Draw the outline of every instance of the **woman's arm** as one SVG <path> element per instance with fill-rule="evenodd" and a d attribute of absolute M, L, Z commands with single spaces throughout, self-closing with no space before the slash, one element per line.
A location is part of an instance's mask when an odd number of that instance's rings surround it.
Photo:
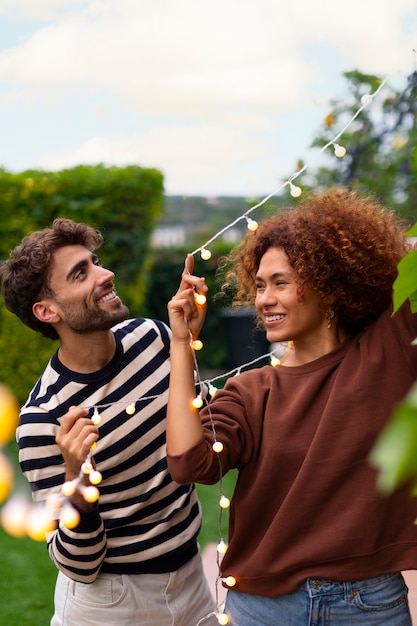
<path fill-rule="evenodd" d="M 196 294 L 206 295 L 207 289 L 204 278 L 200 278 L 192 275 L 194 260 L 192 255 L 188 255 L 179 289 L 168 305 L 169 320 L 172 333 L 171 346 L 171 368 L 167 415 L 167 454 L 174 456 L 182 454 L 196 445 L 203 438 L 203 431 L 200 420 L 198 409 L 194 408 L 192 403 L 195 396 L 194 363 L 192 341 L 197 339 L 205 318 L 206 304 L 197 304 L 196 299 Z"/>

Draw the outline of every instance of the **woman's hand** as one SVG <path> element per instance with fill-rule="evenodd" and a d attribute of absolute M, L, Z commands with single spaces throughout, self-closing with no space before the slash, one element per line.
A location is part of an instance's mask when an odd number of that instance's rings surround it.
<path fill-rule="evenodd" d="M 168 310 L 170 326 L 174 340 L 190 343 L 190 339 L 197 339 L 204 322 L 207 307 L 205 302 L 199 304 L 196 300 L 196 296 L 206 296 L 208 289 L 204 278 L 194 276 L 192 273 L 194 266 L 194 255 L 188 254 L 186 259 L 185 266 L 178 291 L 168 304 Z"/>

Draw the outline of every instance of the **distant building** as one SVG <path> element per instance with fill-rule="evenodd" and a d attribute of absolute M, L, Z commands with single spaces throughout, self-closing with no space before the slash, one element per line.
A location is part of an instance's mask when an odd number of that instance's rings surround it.
<path fill-rule="evenodd" d="M 166 248 L 184 245 L 186 241 L 186 228 L 182 225 L 163 225 L 157 227 L 153 233 L 151 239 L 151 246 L 154 248 Z"/>

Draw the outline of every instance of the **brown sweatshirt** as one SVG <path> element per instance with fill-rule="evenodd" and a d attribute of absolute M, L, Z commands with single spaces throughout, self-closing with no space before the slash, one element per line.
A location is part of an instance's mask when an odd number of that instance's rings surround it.
<path fill-rule="evenodd" d="M 417 334 L 417 316 L 411 315 L 408 304 L 391 318 L 389 310 L 360 335 L 346 341 L 339 349 L 312 362 L 298 367 L 268 366 L 245 372 L 228 380 L 223 390 L 219 390 L 209 405 L 218 440 L 224 444 L 224 451 L 220 453 L 223 475 L 231 468 L 238 468 L 238 478 L 230 509 L 229 530 L 229 546 L 221 564 L 222 576 L 234 576 L 238 582 L 233 590 L 271 597 L 292 592 L 309 577 L 320 577 L 339 581 L 356 580 L 408 569 L 417 569 L 417 500 L 410 497 L 410 486 L 405 486 L 387 498 L 376 491 L 376 471 L 371 468 L 368 459 L 378 434 L 391 415 L 394 405 L 401 400 L 417 377 L 417 347 L 410 344 Z M 200 411 L 205 429 L 205 439 L 185 454 L 168 458 L 170 471 L 175 481 L 212 484 L 219 480 L 218 455 L 212 451 L 212 429 L 207 408 Z"/>

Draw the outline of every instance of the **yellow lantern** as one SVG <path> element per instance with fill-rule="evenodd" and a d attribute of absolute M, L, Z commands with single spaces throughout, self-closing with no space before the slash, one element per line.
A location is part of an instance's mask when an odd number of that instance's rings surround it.
<path fill-rule="evenodd" d="M 10 390 L 0 382 L 0 446 L 6 444 L 15 436 L 15 432 L 18 424 L 19 410 L 19 406 L 16 399 Z"/>
<path fill-rule="evenodd" d="M 0 505 L 7 499 L 13 488 L 14 484 L 14 474 L 13 467 L 4 454 L 0 451 Z"/>

